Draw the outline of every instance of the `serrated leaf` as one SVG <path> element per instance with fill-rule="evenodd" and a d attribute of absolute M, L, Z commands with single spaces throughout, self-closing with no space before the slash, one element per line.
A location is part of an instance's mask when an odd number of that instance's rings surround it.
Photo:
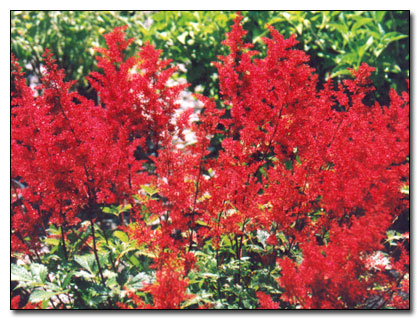
<path fill-rule="evenodd" d="M 11 267 L 11 281 L 20 281 L 29 282 L 33 281 L 33 279 L 31 273 L 28 271 L 22 266 L 16 265 L 17 264 L 12 264 Z"/>
<path fill-rule="evenodd" d="M 143 288 L 145 282 L 146 283 L 152 283 L 154 280 L 153 276 L 147 274 L 143 272 L 141 272 L 136 275 L 137 276 L 131 277 L 130 277 L 126 284 L 126 285 L 128 288 L 137 289 Z"/>
<path fill-rule="evenodd" d="M 266 245 L 266 241 L 270 235 L 267 231 L 263 230 L 257 230 L 257 237 L 259 242 L 265 247 Z"/>
<path fill-rule="evenodd" d="M 85 255 L 83 256 L 75 256 L 74 259 L 80 266 L 87 270 L 91 273 L 93 273 L 92 267 L 95 259 L 96 258 L 92 255 Z"/>
<path fill-rule="evenodd" d="M 30 270 L 33 276 L 42 283 L 44 284 L 45 282 L 48 271 L 47 267 L 41 264 L 33 263 L 30 266 Z"/>
<path fill-rule="evenodd" d="M 50 292 L 42 290 L 34 290 L 31 294 L 29 298 L 29 300 L 31 303 L 35 303 L 42 302 L 48 300 L 52 297 L 56 295 L 62 293 L 60 292 Z"/>
<path fill-rule="evenodd" d="M 85 279 L 91 279 L 95 277 L 95 275 L 84 270 L 81 270 L 76 272 L 73 274 L 77 277 Z"/>

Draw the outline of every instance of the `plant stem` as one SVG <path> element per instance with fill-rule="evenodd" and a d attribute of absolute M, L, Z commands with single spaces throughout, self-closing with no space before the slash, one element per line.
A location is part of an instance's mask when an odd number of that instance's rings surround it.
<path fill-rule="evenodd" d="M 105 240 L 107 245 L 109 245 L 108 236 L 107 238 L 106 232 L 105 225 L 104 227 L 103 219 L 101 219 L 100 227 L 101 227 Z M 117 273 L 117 271 L 114 264 L 115 264 L 115 262 L 112 255 L 112 251 L 111 249 L 109 250 L 110 254 L 111 265 L 114 272 Z M 123 212 L 120 213 L 123 214 Z"/>
<path fill-rule="evenodd" d="M 65 242 L 64 227 L 64 222 L 61 226 L 61 238 L 62 244 L 64 255 L 66 262 L 68 259 L 68 255 L 66 246 Z"/>
<path fill-rule="evenodd" d="M 99 257 L 97 252 L 96 239 L 94 227 L 94 223 L 92 218 L 90 219 L 91 225 L 92 234 L 93 240 L 93 246 L 95 258 L 98 266 L 98 270 L 101 278 L 101 281 L 104 287 L 106 287 L 105 278 L 104 278 L 100 262 Z M 110 298 L 108 295 L 108 304 L 110 309 L 112 309 L 112 303 Z"/>
<path fill-rule="evenodd" d="M 197 201 L 199 190 L 200 177 L 202 172 L 202 168 L 204 152 L 204 145 L 203 143 L 202 149 L 197 176 L 195 186 L 196 186 L 195 191 L 193 204 L 191 212 L 191 219 L 190 217 L 191 227 L 190 225 L 191 232 L 189 242 L 189 247 L 188 251 L 191 251 L 193 243 L 193 237 L 194 229 L 192 225 L 193 225 L 194 221 L 195 209 Z"/>
<path fill-rule="evenodd" d="M 104 278 L 100 262 L 99 257 L 97 252 L 96 239 L 93 219 L 90 219 L 91 224 L 91 228 L 93 240 L 93 247 L 94 253 L 98 268 L 102 283 L 105 287 L 105 278 Z"/>

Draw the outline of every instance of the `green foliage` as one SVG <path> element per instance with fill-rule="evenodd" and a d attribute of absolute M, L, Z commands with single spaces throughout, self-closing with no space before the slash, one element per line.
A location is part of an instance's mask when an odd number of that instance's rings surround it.
<path fill-rule="evenodd" d="M 45 48 L 50 48 L 58 60 L 59 65 L 66 70 L 68 79 L 78 79 L 77 89 L 86 95 L 92 94 L 85 77 L 95 64 L 95 60 L 92 55 L 92 48 L 104 45 L 103 35 L 117 26 L 128 25 L 127 34 L 136 39 L 135 46 L 143 45 L 147 41 L 164 50 L 163 56 L 185 66 L 178 75 L 184 77 L 191 85 L 190 90 L 197 90 L 206 95 L 215 96 L 218 88 L 216 70 L 211 63 L 217 60 L 217 54 L 225 54 L 225 47 L 220 44 L 233 21 L 234 12 L 220 11 L 162 11 L 158 12 L 118 11 L 12 11 L 11 22 L 11 49 L 23 65 L 30 64 L 36 75 L 40 73 L 41 56 Z M 378 89 L 377 97 L 381 100 L 393 85 L 398 91 L 406 87 L 405 80 L 409 75 L 409 11 L 250 11 L 244 13 L 245 29 L 249 31 L 246 39 L 253 42 L 258 50 L 263 46 L 262 37 L 267 35 L 266 23 L 272 25 L 287 37 L 295 33 L 302 49 L 312 57 L 310 63 L 323 78 L 329 76 L 343 78 L 349 75 L 347 68 L 357 68 L 363 61 L 378 69 L 373 76 L 374 83 Z"/>
<path fill-rule="evenodd" d="M 66 251 L 61 240 L 56 237 L 62 232 L 52 224 L 43 242 L 45 250 L 43 254 L 38 256 L 38 261 L 27 264 L 11 264 L 11 280 L 17 283 L 15 290 L 24 290 L 28 297 L 28 301 L 32 303 L 43 302 L 43 308 L 52 307 L 60 307 L 76 309 L 102 309 L 115 308 L 117 302 L 125 301 L 127 291 L 140 292 L 145 283 L 153 283 L 155 279 L 155 270 L 149 267 L 154 257 L 130 238 L 123 230 L 105 230 L 95 223 L 96 246 L 101 272 L 92 247 L 91 230 L 88 225 L 82 225 L 78 230 L 68 234 L 65 241 Z M 263 230 L 259 230 L 243 239 L 242 249 L 238 250 L 241 240 L 232 234 L 224 234 L 220 241 L 220 247 L 216 250 L 209 239 L 200 249 L 193 252 L 197 260 L 196 268 L 188 273 L 189 283 L 188 290 L 193 296 L 182 304 L 181 308 L 196 308 L 202 305 L 207 305 L 217 309 L 253 309 L 258 307 L 257 290 L 269 293 L 274 297 L 279 296 L 282 292 L 276 279 L 280 276 L 280 270 L 274 259 L 263 259 L 273 254 L 275 250 L 285 250 L 280 247 L 275 247 L 266 243 L 269 233 Z"/>
<path fill-rule="evenodd" d="M 28 264 L 11 264 L 11 280 L 17 283 L 13 290 L 23 290 L 29 297 L 28 301 L 32 303 L 45 302 L 44 309 L 49 305 L 56 308 L 62 305 L 66 308 L 79 309 L 103 309 L 114 308 L 116 302 L 121 301 L 125 294 L 125 290 L 136 290 L 143 287 L 144 282 L 153 282 L 155 272 L 149 268 L 151 261 L 134 242 L 129 240 L 128 235 L 120 230 L 104 230 L 95 224 L 95 230 L 97 251 L 101 273 L 92 247 L 91 234 L 91 229 L 83 226 L 78 230 L 68 234 L 65 243 L 67 255 L 63 249 L 63 243 L 55 237 L 62 231 L 51 224 L 47 237 L 42 241 L 47 252 L 37 257 L 39 261 Z M 101 271 L 104 278 L 102 282 Z"/>
<path fill-rule="evenodd" d="M 280 276 L 280 269 L 274 260 L 267 257 L 274 257 L 274 251 L 280 249 L 266 244 L 269 233 L 263 230 L 259 230 L 251 235 L 246 239 L 244 239 L 240 251 L 237 246 L 241 246 L 239 237 L 235 238 L 233 234 L 222 235 L 219 248 L 215 249 L 210 240 L 199 250 L 195 252 L 198 270 L 189 273 L 189 290 L 195 296 L 184 303 L 182 307 L 196 307 L 201 304 L 209 304 L 216 309 L 256 309 L 259 304 L 256 295 L 257 291 L 269 292 L 273 297 L 279 296 L 282 292 L 276 279 Z"/>
<path fill-rule="evenodd" d="M 220 44 L 225 38 L 225 33 L 228 31 L 235 13 L 231 12 L 209 11 L 162 11 L 149 15 L 153 22 L 148 30 L 144 30 L 143 36 L 157 47 L 161 49 L 165 48 L 165 55 L 177 63 L 184 63 L 186 70 L 185 75 L 187 82 L 191 84 L 191 91 L 200 85 L 202 88 L 202 94 L 215 96 L 218 88 L 217 81 L 217 73 L 216 68 L 212 66 L 212 62 L 217 60 L 217 55 L 224 54 L 226 49 Z"/>
<path fill-rule="evenodd" d="M 59 66 L 65 69 L 67 80 L 77 79 L 76 89 L 81 93 L 88 96 L 93 94 L 85 78 L 89 72 L 95 69 L 96 62 L 93 53 L 93 48 L 105 46 L 104 34 L 109 32 L 115 27 L 129 24 L 132 37 L 134 29 L 141 28 L 141 21 L 145 20 L 146 12 L 136 12 L 133 16 L 129 16 L 123 12 L 115 11 L 11 11 L 11 51 L 18 59 L 22 67 L 30 63 L 30 73 L 39 77 L 41 73 L 42 54 L 46 48 L 50 49 L 56 58 Z"/>
<path fill-rule="evenodd" d="M 84 95 L 92 95 L 85 77 L 95 64 L 91 47 L 104 46 L 103 35 L 117 26 L 128 25 L 128 35 L 137 39 L 136 45 L 141 45 L 148 41 L 163 50 L 163 55 L 178 64 L 184 64 L 187 71 L 178 73 L 178 77 L 185 77 L 192 89 L 217 98 L 217 70 L 210 64 L 217 59 L 216 54 L 225 54 L 221 43 L 232 22 L 234 12 L 206 11 L 116 12 L 59 12 L 37 11 L 23 12 L 13 11 L 12 16 L 12 51 L 24 65 L 30 64 L 34 75 L 41 73 L 41 56 L 45 48 L 50 48 L 67 73 L 68 79 L 78 79 L 77 88 Z M 67 231 L 64 240 L 62 227 L 50 226 L 42 243 L 44 251 L 32 263 L 22 264 L 21 260 L 11 266 L 11 280 L 17 283 L 13 290 L 22 290 L 30 302 L 55 307 L 62 306 L 74 309 L 98 309 L 114 308 L 117 302 L 127 302 L 126 291 L 137 291 L 155 280 L 155 271 L 151 266 L 154 256 L 134 241 L 122 230 L 107 227 L 103 221 L 109 217 L 124 220 L 124 214 L 132 209 L 131 205 L 101 207 L 102 212 L 95 223 L 84 222 L 75 230 Z M 312 12 L 304 11 L 292 12 L 252 11 L 244 13 L 248 39 L 260 50 L 264 45 L 262 39 L 267 34 L 266 23 L 271 24 L 287 37 L 296 33 L 301 48 L 311 56 L 311 64 L 322 77 L 331 76 L 342 80 L 349 74 L 347 68 L 357 68 L 363 61 L 377 68 L 374 80 L 380 98 L 393 85 L 398 89 L 405 86 L 404 78 L 409 76 L 409 38 L 408 12 L 397 11 L 353 12 Z M 302 254 L 283 234 L 274 230 L 256 230 L 244 236 L 222 234 L 216 247 L 210 239 L 193 252 L 197 260 L 196 269 L 190 270 L 188 291 L 194 296 L 183 303 L 182 308 L 196 308 L 205 304 L 217 309 L 252 309 L 258 306 L 257 291 L 268 292 L 277 303 L 282 292 L 277 281 L 281 271 L 274 258 L 288 253 L 296 261 L 301 261 Z M 160 196 L 154 185 L 144 185 L 134 198 L 140 206 L 144 224 L 158 227 L 157 219 L 143 203 Z M 390 230 L 385 244 L 394 247 L 406 236 Z M 289 171 L 302 164 L 296 151 L 295 159 L 283 161 Z M 317 221 L 324 213 L 321 209 L 309 215 L 312 221 Z M 330 238 L 326 231 L 320 238 L 326 244 Z M 274 233 L 277 245 L 267 240 Z M 197 221 L 198 227 L 208 227 L 204 221 Z M 400 189 L 402 193 L 409 194 L 409 186 Z M 266 175 L 266 168 L 261 167 L 258 174 Z M 95 243 L 91 240 L 95 230 Z"/>
<path fill-rule="evenodd" d="M 405 88 L 405 79 L 409 77 L 409 11 L 303 11 L 281 12 L 268 11 L 260 12 L 247 12 L 248 20 L 245 25 L 245 29 L 251 30 L 248 40 L 258 43 L 261 38 L 266 35 L 267 31 L 263 26 L 267 23 L 272 25 L 286 37 L 295 34 L 300 43 L 299 47 L 311 56 L 310 65 L 315 68 L 320 77 L 325 78 L 329 76 L 336 78 L 343 78 L 349 75 L 348 68 L 357 68 L 364 62 L 377 69 L 373 77 L 373 81 L 378 91 L 377 97 L 382 103 L 391 86 L 398 90 Z"/>

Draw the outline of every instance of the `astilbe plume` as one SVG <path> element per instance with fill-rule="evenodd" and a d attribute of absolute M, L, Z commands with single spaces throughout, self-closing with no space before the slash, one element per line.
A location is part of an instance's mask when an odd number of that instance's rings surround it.
<path fill-rule="evenodd" d="M 280 305 L 280 303 L 273 302 L 270 295 L 268 295 L 260 291 L 259 291 L 255 293 L 257 294 L 256 295 L 259 300 L 260 305 L 259 309 L 278 309 Z"/>
<path fill-rule="evenodd" d="M 266 58 L 250 60 L 257 52 L 249 51 L 250 45 L 241 43 L 242 32 L 239 16 L 227 40 L 231 53 L 217 64 L 225 107 L 230 110 L 230 118 L 221 120 L 225 136 L 217 162 L 211 164 L 216 174 L 211 178 L 212 186 L 207 192 L 213 196 L 215 189 L 223 189 L 214 198 L 221 203 L 233 203 L 234 213 L 225 218 L 225 231 L 241 234 L 246 230 L 264 227 L 267 231 L 284 232 L 291 248 L 296 246 L 302 250 L 302 263 L 287 255 L 278 260 L 283 272 L 279 282 L 286 289 L 284 297 L 289 297 L 305 308 L 352 308 L 360 306 L 368 290 L 379 277 L 372 275 L 365 278 L 364 257 L 383 248 L 382 241 L 388 228 L 408 204 L 400 190 L 403 185 L 408 183 L 409 125 L 408 93 L 399 95 L 391 89 L 389 106 L 366 105 L 364 101 L 368 94 L 374 90 L 368 77 L 374 69 L 363 63 L 357 71 L 352 71 L 356 79 L 343 81 L 335 90 L 329 80 L 321 91 L 316 90 L 317 79 L 306 63 L 310 59 L 302 52 L 291 48 L 297 42 L 292 38 L 286 40 L 274 29 L 270 28 L 272 39 L 263 39 L 267 46 Z M 213 206 L 206 210 L 209 216 L 208 223 L 216 220 L 220 207 L 212 212 Z M 257 174 L 260 168 L 266 169 L 258 179 Z M 321 212 L 318 219 L 312 215 L 316 212 Z M 329 239 L 324 238 L 329 231 Z"/>
<path fill-rule="evenodd" d="M 178 247 L 187 246 L 189 251 L 203 242 L 199 239 L 211 239 L 217 251 L 221 234 L 232 235 L 237 243 L 236 254 L 240 258 L 244 236 L 261 229 L 271 233 L 271 244 L 275 244 L 273 236 L 282 233 L 286 242 L 280 244 L 286 249 L 277 259 L 283 275 L 277 280 L 284 289 L 282 300 L 306 308 L 361 308 L 370 295 L 379 294 L 373 287 L 396 281 L 382 272 L 370 272 L 366 267 L 366 259 L 382 248 L 385 232 L 409 204 L 399 189 L 408 182 L 409 110 L 407 92 L 399 96 L 394 90 L 390 92 L 390 106 L 367 103 L 374 89 L 368 77 L 374 69 L 363 63 L 357 71 L 353 71 L 355 80 L 346 80 L 336 86 L 329 80 L 321 90 L 317 89 L 318 78 L 307 64 L 309 57 L 293 47 L 297 42 L 294 38 L 286 39 L 270 26 L 271 39 L 264 38 L 267 50 L 266 57 L 258 58 L 260 54 L 242 40 L 246 33 L 241 26 L 241 16 L 238 15 L 225 43 L 230 49 L 230 53 L 215 64 L 219 73 L 222 105 L 217 107 L 215 102 L 199 96 L 204 105 L 198 121 L 192 125 L 198 142 L 185 148 L 182 153 L 169 147 L 156 158 L 158 176 L 156 184 L 167 200 L 158 211 L 160 216 L 169 215 L 172 228 L 167 231 L 181 230 L 185 236 L 178 241 Z M 210 151 L 216 135 L 223 136 L 217 156 L 212 156 Z M 303 258 L 299 259 L 292 252 L 300 250 Z M 260 301 L 268 301 L 259 293 Z"/>
<path fill-rule="evenodd" d="M 398 307 L 407 307 L 406 301 L 394 293 L 401 288 L 407 289 L 407 281 L 388 276 L 384 268 L 371 269 L 369 262 L 376 252 L 383 250 L 385 233 L 402 212 L 408 208 L 408 201 L 399 189 L 409 183 L 409 165 L 406 159 L 409 153 L 409 98 L 406 92 L 399 95 L 391 89 L 389 107 L 368 102 L 375 90 L 368 77 L 375 70 L 363 63 L 354 73 L 354 78 L 335 85 L 330 79 L 319 89 L 317 76 L 308 64 L 309 58 L 304 52 L 293 48 L 298 42 L 295 38 L 284 39 L 275 29 L 269 26 L 271 37 L 263 39 L 267 50 L 264 56 L 243 40 L 246 34 L 241 25 L 242 18 L 239 13 L 224 43 L 231 51 L 214 63 L 219 73 L 221 100 L 217 101 L 197 95 L 202 104 L 199 120 L 190 124 L 196 141 L 179 149 L 173 137 L 182 137 L 182 130 L 188 126 L 189 110 L 176 119 L 174 115 L 179 106 L 176 100 L 184 85 L 168 87 L 167 81 L 175 69 L 167 68 L 169 61 L 159 59 L 160 52 L 147 44 L 137 56 L 125 59 L 124 51 L 134 40 L 125 40 L 124 28 L 117 28 L 106 36 L 107 49 L 99 49 L 98 65 L 104 73 L 92 73 L 89 80 L 98 93 L 99 105 L 69 91 L 71 84 L 63 81 L 64 75 L 54 64 L 50 54 L 46 53 L 46 70 L 38 98 L 27 87 L 16 63 L 12 111 L 12 177 L 28 186 L 14 190 L 12 223 L 14 250 L 29 252 L 29 246 L 22 241 L 27 235 L 36 238 L 41 231 L 21 220 L 75 225 L 82 211 L 97 211 L 100 205 L 128 201 L 133 205 L 130 216 L 134 223 L 121 227 L 153 260 L 156 281 L 144 285 L 141 292 L 151 296 L 153 303 L 149 304 L 134 292 L 127 292 L 128 302 L 118 304 L 120 308 L 179 308 L 191 296 L 188 292 L 188 273 L 195 268 L 195 252 L 209 239 L 217 253 L 223 234 L 234 240 L 236 257 L 239 261 L 244 252 L 244 238 L 263 230 L 269 233 L 267 244 L 273 247 L 281 273 L 278 283 L 283 290 L 281 300 L 261 291 L 256 292 L 260 308 L 278 308 L 282 305 L 304 308 L 362 308 L 370 296 L 381 295 Z M 408 256 L 404 246 L 399 246 L 399 257 L 390 260 L 400 274 L 408 273 Z M 147 196 L 140 187 L 156 188 L 159 196 Z M 383 292 L 374 289 L 387 284 L 393 289 Z M 153 165 L 153 172 L 145 170 L 147 163 Z M 140 149 L 148 158 L 136 156 Z M 235 281 L 240 285 L 243 280 L 239 274 Z"/>
<path fill-rule="evenodd" d="M 12 178 L 16 181 L 12 185 L 12 247 L 19 252 L 26 246 L 23 239 L 28 236 L 35 241 L 40 232 L 39 228 L 52 223 L 69 227 L 76 225 L 82 219 L 95 219 L 101 205 L 133 201 L 132 197 L 137 191 L 147 173 L 143 166 L 146 160 L 135 156 L 139 148 L 147 149 L 146 143 L 150 138 L 157 146 L 176 132 L 171 121 L 179 105 L 174 101 L 185 85 L 168 86 L 166 82 L 175 69 L 166 67 L 171 61 L 159 59 L 160 52 L 147 44 L 136 57 L 124 60 L 124 51 L 133 40 L 124 40 L 123 28 L 117 28 L 106 36 L 108 48 L 99 50 L 103 57 L 98 57 L 98 66 L 103 69 L 103 73 L 93 73 L 90 79 L 102 102 L 98 105 L 70 90 L 73 82 L 64 82 L 64 71 L 58 68 L 48 49 L 44 55 L 44 69 L 41 84 L 37 89 L 38 95 L 27 85 L 17 61 L 12 56 L 12 68 L 13 84 L 11 118 L 12 130 L 11 134 Z"/>

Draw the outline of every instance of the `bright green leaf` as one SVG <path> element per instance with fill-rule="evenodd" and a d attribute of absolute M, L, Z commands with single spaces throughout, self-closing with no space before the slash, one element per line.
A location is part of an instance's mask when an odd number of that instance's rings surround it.
<path fill-rule="evenodd" d="M 32 303 L 36 303 L 40 302 L 45 301 L 56 295 L 60 294 L 62 292 L 47 292 L 49 291 L 39 290 L 37 289 L 32 292 L 29 298 L 29 301 Z"/>

